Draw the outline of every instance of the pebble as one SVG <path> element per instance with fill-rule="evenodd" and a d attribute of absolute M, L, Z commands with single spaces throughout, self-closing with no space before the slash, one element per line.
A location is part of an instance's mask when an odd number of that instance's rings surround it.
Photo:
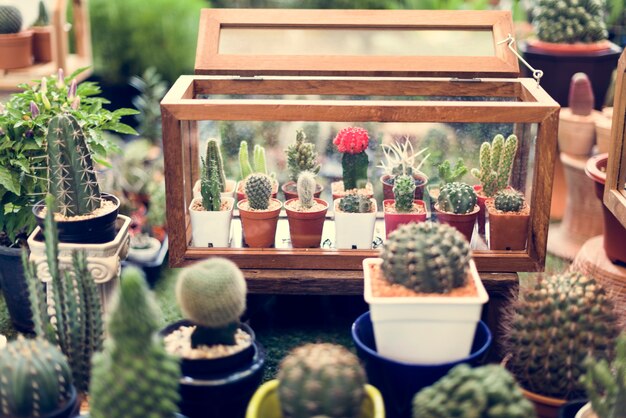
<path fill-rule="evenodd" d="M 238 329 L 235 335 L 236 344 L 231 346 L 227 345 L 201 346 L 194 349 L 191 346 L 191 335 L 196 327 L 194 326 L 183 326 L 164 337 L 164 341 L 166 350 L 169 354 L 188 359 L 212 359 L 219 358 L 234 354 L 246 348 L 252 344 L 252 339 L 250 335 L 241 329 Z"/>

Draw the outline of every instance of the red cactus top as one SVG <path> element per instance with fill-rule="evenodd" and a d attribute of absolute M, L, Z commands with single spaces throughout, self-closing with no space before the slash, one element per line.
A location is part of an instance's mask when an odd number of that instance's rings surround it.
<path fill-rule="evenodd" d="M 369 139 L 368 133 L 365 129 L 357 127 L 347 127 L 340 130 L 333 141 L 334 144 L 339 152 L 353 154 L 358 154 L 364 151 L 368 147 Z"/>

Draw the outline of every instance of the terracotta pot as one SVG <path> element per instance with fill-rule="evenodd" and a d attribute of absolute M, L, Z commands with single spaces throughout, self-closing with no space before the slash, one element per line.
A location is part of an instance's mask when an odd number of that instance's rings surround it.
<path fill-rule="evenodd" d="M 285 201 L 298 198 L 297 190 L 296 186 L 296 182 L 292 181 L 288 181 L 290 182 L 284 183 L 281 187 L 281 191 L 282 189 L 285 199 Z M 324 189 L 324 187 L 318 183 L 316 185 L 316 190 L 314 194 L 314 198 L 320 198 L 321 193 Z"/>
<path fill-rule="evenodd" d="M 395 203 L 395 200 L 391 199 L 385 199 L 383 202 L 384 219 L 385 223 L 386 237 L 401 225 L 413 222 L 417 223 L 425 221 L 427 216 L 425 202 L 421 200 L 414 200 L 415 204 L 422 208 L 423 213 L 391 213 L 387 212 L 387 207 Z"/>
<path fill-rule="evenodd" d="M 0 34 L 0 69 L 12 69 L 28 67 L 33 64 L 33 44 L 32 40 L 33 34 L 33 30 L 28 30 L 13 34 Z"/>
<path fill-rule="evenodd" d="M 336 191 L 336 187 L 340 184 L 341 184 L 341 188 L 343 188 L 343 180 L 335 182 L 331 182 L 331 189 L 332 197 L 333 201 L 337 199 L 339 199 L 345 196 L 345 192 L 340 192 Z M 359 191 L 366 191 L 365 194 L 368 198 L 373 198 L 373 186 L 371 182 L 368 182 L 366 188 L 362 189 L 359 189 Z M 368 191 L 372 191 L 369 194 Z"/>
<path fill-rule="evenodd" d="M 237 206 L 239 210 L 245 241 L 249 247 L 260 248 L 268 248 L 274 246 L 276 230 L 279 214 L 282 207 L 282 203 L 276 199 L 270 199 L 280 204 L 279 209 L 264 211 L 251 211 L 242 209 L 242 204 L 247 203 L 247 199 L 238 202 Z"/>
<path fill-rule="evenodd" d="M 324 205 L 324 209 L 313 212 L 301 212 L 290 209 L 289 204 L 294 202 L 298 199 L 290 199 L 284 204 L 288 219 L 292 248 L 318 248 L 320 245 L 322 233 L 329 204 L 325 201 L 318 198 L 314 198 L 317 203 Z"/>
<path fill-rule="evenodd" d="M 603 110 L 601 118 L 600 116 L 595 120 L 596 138 L 597 149 L 598 153 L 607 153 L 609 150 L 611 135 L 612 119 L 606 116 L 606 114 Z"/>
<path fill-rule="evenodd" d="M 479 234 L 485 234 L 486 214 L 486 209 L 485 205 L 486 201 L 490 198 L 483 195 L 482 190 L 482 185 L 474 185 L 473 188 L 476 193 L 477 197 L 477 203 L 479 207 L 479 211 L 477 215 L 478 231 Z"/>
<path fill-rule="evenodd" d="M 237 188 L 236 193 L 237 197 L 237 201 L 240 202 L 245 199 L 246 199 L 246 196 L 244 190 L 245 184 L 242 180 L 237 183 Z M 278 190 L 278 183 L 279 182 L 275 181 L 273 182 L 271 198 L 272 196 L 272 198 L 276 199 Z"/>
<path fill-rule="evenodd" d="M 428 179 L 425 175 L 417 173 L 413 175 L 414 180 L 416 187 L 414 197 L 417 200 L 422 200 L 423 198 L 425 188 L 428 183 Z M 383 199 L 388 200 L 392 200 L 396 198 L 393 192 L 393 182 L 390 181 L 393 176 L 387 174 L 380 177 L 380 180 L 383 186 Z"/>
<path fill-rule="evenodd" d="M 601 119 L 602 113 L 594 109 L 591 114 L 584 116 L 573 114 L 570 108 L 562 108 L 559 115 L 558 140 L 559 150 L 568 154 L 576 156 L 589 156 L 595 143 L 596 127 L 596 120 Z"/>
<path fill-rule="evenodd" d="M 454 227 L 462 233 L 470 243 L 472 236 L 474 227 L 479 211 L 479 206 L 476 204 L 472 212 L 465 214 L 457 214 L 440 211 L 438 208 L 438 204 L 435 204 L 435 210 L 437 214 L 437 218 L 439 222 L 447 224 Z"/>
<path fill-rule="evenodd" d="M 493 199 L 489 199 L 486 203 L 487 211 L 489 215 L 489 246 L 490 250 L 511 250 L 516 251 L 521 250 L 525 250 L 528 234 L 528 227 L 530 218 L 530 214 L 510 213 L 498 213 L 493 204 Z"/>
<path fill-rule="evenodd" d="M 609 259 L 614 263 L 619 262 L 626 263 L 626 229 L 606 206 L 602 204 L 604 223 L 604 249 Z M 595 191 L 596 195 L 601 202 L 603 201 L 604 189 L 606 178 L 606 168 L 608 160 L 608 154 L 604 153 L 595 156 L 589 159 L 584 172 L 595 182 Z"/>
<path fill-rule="evenodd" d="M 567 402 L 563 399 L 553 398 L 537 394 L 524 389 L 520 388 L 524 396 L 533 403 L 535 410 L 537 414 L 537 418 L 557 418 L 559 415 L 559 409 Z"/>
<path fill-rule="evenodd" d="M 52 34 L 53 26 L 42 26 L 40 27 L 35 27 L 31 28 L 33 31 L 33 54 L 35 63 L 46 63 L 52 61 Z"/>

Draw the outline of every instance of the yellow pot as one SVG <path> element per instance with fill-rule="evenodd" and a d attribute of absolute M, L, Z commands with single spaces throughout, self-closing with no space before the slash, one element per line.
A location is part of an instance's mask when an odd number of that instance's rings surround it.
<path fill-rule="evenodd" d="M 278 380 L 274 379 L 267 382 L 260 386 L 253 396 L 248 406 L 246 414 L 246 418 L 283 418 L 278 397 Z M 379 391 L 373 386 L 366 384 L 365 388 L 366 396 L 362 405 L 361 413 L 358 418 L 384 418 L 385 416 L 383 399 Z"/>

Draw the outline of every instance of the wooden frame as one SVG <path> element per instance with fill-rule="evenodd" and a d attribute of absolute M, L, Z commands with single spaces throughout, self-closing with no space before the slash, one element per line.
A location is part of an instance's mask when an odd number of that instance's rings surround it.
<path fill-rule="evenodd" d="M 626 177 L 626 61 L 626 52 L 623 52 L 618 63 L 614 104 L 610 145 L 604 196 L 603 199 L 604 203 L 626 229 L 626 193 L 624 189 Z"/>

